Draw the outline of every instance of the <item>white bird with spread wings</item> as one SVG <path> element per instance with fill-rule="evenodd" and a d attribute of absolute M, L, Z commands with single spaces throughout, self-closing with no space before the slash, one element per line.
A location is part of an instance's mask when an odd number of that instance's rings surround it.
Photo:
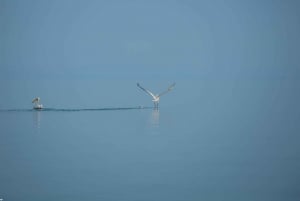
<path fill-rule="evenodd" d="M 174 83 L 168 87 L 168 89 L 156 95 L 149 90 L 144 88 L 138 83 L 137 82 L 137 86 L 153 98 L 154 108 L 156 108 L 157 110 L 159 102 L 161 96 L 167 93 L 173 89 L 176 83 Z"/>

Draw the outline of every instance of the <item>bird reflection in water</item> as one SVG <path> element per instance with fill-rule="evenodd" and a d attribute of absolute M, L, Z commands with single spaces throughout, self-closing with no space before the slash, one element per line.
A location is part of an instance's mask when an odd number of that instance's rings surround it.
<path fill-rule="evenodd" d="M 39 131 L 41 123 L 41 111 L 34 111 L 33 114 L 34 123 L 34 127 Z"/>
<path fill-rule="evenodd" d="M 157 108 L 152 111 L 149 123 L 150 129 L 152 134 L 159 134 L 159 111 Z"/>

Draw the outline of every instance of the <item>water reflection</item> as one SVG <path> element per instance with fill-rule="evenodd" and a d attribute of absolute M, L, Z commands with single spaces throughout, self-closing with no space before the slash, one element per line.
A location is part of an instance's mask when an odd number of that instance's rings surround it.
<path fill-rule="evenodd" d="M 34 113 L 33 111 L 34 126 L 38 131 L 40 129 L 41 121 L 41 111 L 35 111 Z"/>
<path fill-rule="evenodd" d="M 160 117 L 159 111 L 158 109 L 154 109 L 151 114 L 149 122 L 150 130 L 152 134 L 159 134 L 159 115 Z"/>
<path fill-rule="evenodd" d="M 151 117 L 151 125 L 154 127 L 159 127 L 159 110 L 158 109 L 154 109 L 152 112 Z"/>

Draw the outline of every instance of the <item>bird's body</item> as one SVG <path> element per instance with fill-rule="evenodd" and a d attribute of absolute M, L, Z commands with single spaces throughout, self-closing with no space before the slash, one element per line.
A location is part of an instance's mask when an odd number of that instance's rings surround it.
<path fill-rule="evenodd" d="M 32 102 L 34 104 L 33 109 L 34 109 L 38 110 L 43 109 L 43 105 L 41 104 L 40 103 L 40 99 L 41 98 L 37 97 L 33 99 Z"/>

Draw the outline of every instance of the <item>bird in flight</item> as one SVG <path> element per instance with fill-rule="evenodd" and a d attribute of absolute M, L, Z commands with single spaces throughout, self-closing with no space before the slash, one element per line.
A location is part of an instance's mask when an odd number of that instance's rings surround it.
<path fill-rule="evenodd" d="M 174 83 L 167 88 L 168 89 L 158 94 L 154 95 L 155 94 L 150 91 L 151 90 L 146 89 L 143 87 L 138 83 L 137 82 L 137 86 L 153 98 L 154 108 L 157 109 L 158 109 L 158 106 L 160 99 L 161 96 L 171 91 L 174 87 L 176 83 Z"/>

